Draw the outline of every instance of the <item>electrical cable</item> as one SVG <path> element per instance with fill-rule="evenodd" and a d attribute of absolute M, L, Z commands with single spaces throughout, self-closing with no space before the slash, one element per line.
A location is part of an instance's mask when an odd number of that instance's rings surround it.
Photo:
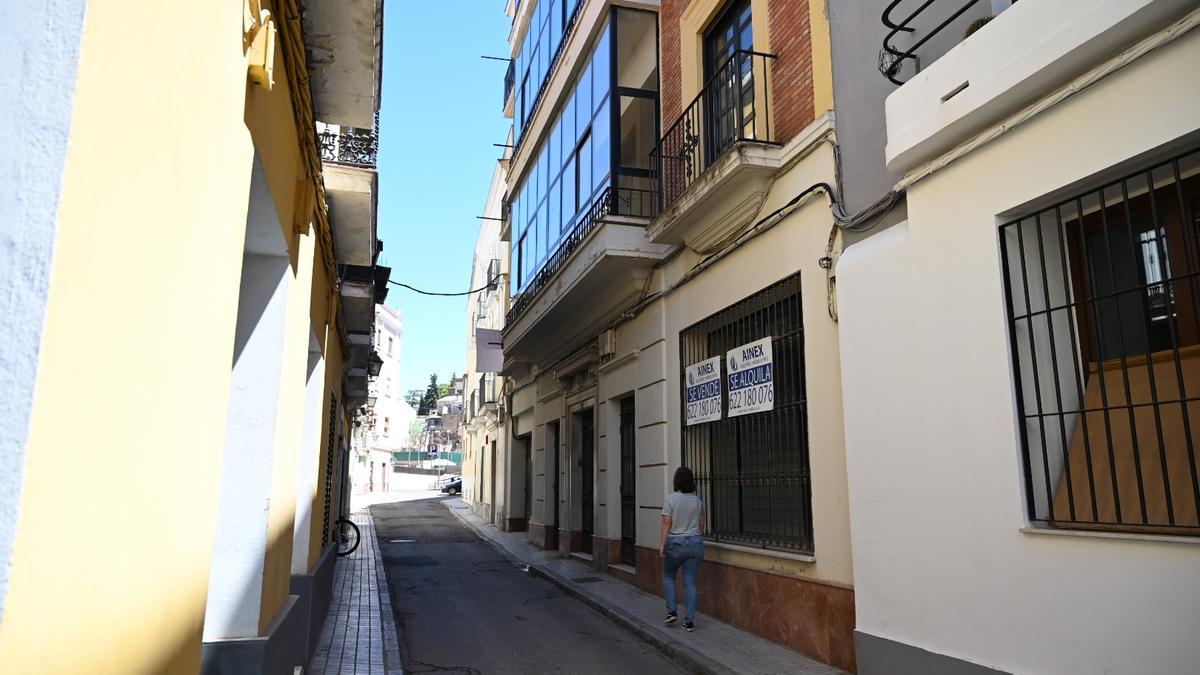
<path fill-rule="evenodd" d="M 485 286 L 464 292 L 436 292 L 428 291 L 416 288 L 407 284 L 388 279 L 388 283 L 408 289 L 419 294 L 433 296 L 448 297 L 463 296 L 470 295 L 492 289 L 499 281 L 503 274 L 501 274 L 491 279 Z"/>

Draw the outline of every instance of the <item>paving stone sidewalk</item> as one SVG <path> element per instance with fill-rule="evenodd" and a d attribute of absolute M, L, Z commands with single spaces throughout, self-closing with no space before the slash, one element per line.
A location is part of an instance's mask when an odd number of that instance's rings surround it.
<path fill-rule="evenodd" d="M 351 519 L 360 529 L 360 544 L 353 554 L 336 560 L 332 600 L 310 667 L 304 672 L 315 675 L 403 675 L 396 630 L 386 578 L 373 522 L 366 507 L 352 513 Z"/>
<path fill-rule="evenodd" d="M 675 626 L 662 625 L 661 618 L 665 613 L 663 599 L 632 585 L 596 571 L 589 563 L 573 558 L 563 558 L 557 552 L 534 549 L 527 541 L 525 532 L 504 532 L 474 515 L 459 498 L 444 502 L 453 514 L 505 556 L 528 567 L 529 572 L 543 577 L 658 647 L 678 662 L 695 672 L 724 674 L 741 673 L 792 675 L 840 675 L 844 672 L 725 622 L 697 613 L 695 633 L 689 633 Z"/>

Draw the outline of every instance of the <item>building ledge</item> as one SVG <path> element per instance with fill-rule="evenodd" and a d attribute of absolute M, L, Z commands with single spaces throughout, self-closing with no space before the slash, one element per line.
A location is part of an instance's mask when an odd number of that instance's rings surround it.
<path fill-rule="evenodd" d="M 1193 0 L 1103 0 L 1087 3 L 1056 2 L 1052 0 L 1025 0 L 1008 9 L 909 80 L 886 98 L 885 108 L 888 139 L 886 150 L 887 169 L 903 173 L 948 151 L 1011 114 L 1112 57 L 1137 40 L 1149 35 L 1196 6 Z M 1030 45 L 1023 49 L 1013 49 L 1013 45 Z"/>
<path fill-rule="evenodd" d="M 765 199 L 775 177 L 807 156 L 832 133 L 834 121 L 831 113 L 825 113 L 785 145 L 742 140 L 736 144 L 684 190 L 682 194 L 653 220 L 648 229 L 649 239 L 655 243 L 686 246 L 703 255 L 717 250 L 749 228 Z"/>
<path fill-rule="evenodd" d="M 616 313 L 636 299 L 653 267 L 669 253 L 673 247 L 650 242 L 646 237 L 643 219 L 603 215 L 571 253 L 548 283 L 541 287 L 519 313 L 510 317 L 503 334 L 506 369 L 511 360 L 536 359 L 543 362 L 577 346 L 578 341 L 597 331 Z"/>
<path fill-rule="evenodd" d="M 378 185 L 378 173 L 373 169 L 325 161 L 323 168 L 333 238 L 335 259 L 339 263 L 366 266 L 371 266 L 375 259 Z"/>

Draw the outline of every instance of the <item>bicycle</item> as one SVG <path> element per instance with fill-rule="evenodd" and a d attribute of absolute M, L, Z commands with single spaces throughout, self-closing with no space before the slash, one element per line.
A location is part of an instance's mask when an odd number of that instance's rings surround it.
<path fill-rule="evenodd" d="M 348 519 L 344 518 L 340 518 L 335 522 L 334 537 L 337 547 L 336 555 L 339 557 L 344 557 L 348 556 L 356 550 L 360 542 L 360 531 L 357 525 Z"/>

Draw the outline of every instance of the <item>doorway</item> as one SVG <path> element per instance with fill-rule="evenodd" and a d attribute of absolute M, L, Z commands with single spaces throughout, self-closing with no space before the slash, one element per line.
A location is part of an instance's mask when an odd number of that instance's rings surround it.
<path fill-rule="evenodd" d="M 490 475 L 488 487 L 488 495 L 490 499 L 489 514 L 489 519 L 492 523 L 496 522 L 495 515 L 497 511 L 496 506 L 496 462 L 497 446 L 496 441 L 492 440 L 490 447 L 490 456 L 489 460 L 490 468 Z"/>
<path fill-rule="evenodd" d="M 559 465 L 559 422 L 555 421 L 547 424 L 546 439 L 546 473 L 550 481 L 549 500 L 545 507 L 548 511 L 544 515 L 544 521 L 549 527 L 545 539 L 545 545 L 547 549 L 557 549 L 558 545 L 560 488 Z"/>
<path fill-rule="evenodd" d="M 523 455 L 524 459 L 524 470 L 523 509 L 522 520 L 526 525 L 523 529 L 528 529 L 528 524 L 531 518 L 533 501 L 533 471 L 532 448 L 532 436 L 526 436 L 523 440 L 524 451 Z"/>
<path fill-rule="evenodd" d="M 739 0 L 732 3 L 712 25 L 704 37 L 704 58 L 705 80 L 712 88 L 707 96 L 706 112 L 710 121 L 706 130 L 706 167 L 712 164 L 738 139 L 754 137 L 754 102 L 753 43 L 750 0 Z"/>
<path fill-rule="evenodd" d="M 581 546 L 584 553 L 593 554 L 594 515 L 594 411 L 589 408 L 580 413 L 581 438 L 579 467 L 581 474 L 580 506 L 582 539 Z"/>
<path fill-rule="evenodd" d="M 636 473 L 637 469 L 636 452 L 635 401 L 633 395 L 620 400 L 619 436 L 620 452 L 620 486 L 621 530 L 620 557 L 622 563 L 631 566 L 636 565 Z"/>

